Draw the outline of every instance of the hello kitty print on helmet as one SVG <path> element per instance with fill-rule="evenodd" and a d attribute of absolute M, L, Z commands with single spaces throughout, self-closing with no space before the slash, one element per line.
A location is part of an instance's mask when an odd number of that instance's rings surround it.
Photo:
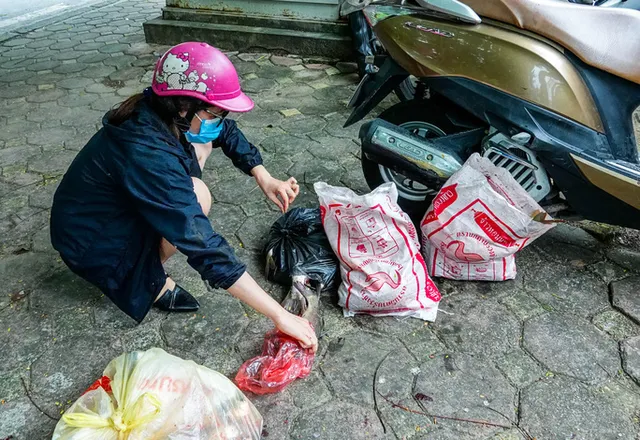
<path fill-rule="evenodd" d="M 196 98 L 214 106 L 233 112 L 247 112 L 254 108 L 254 102 L 241 91 L 238 76 L 232 63 L 221 51 L 205 43 L 197 42 L 185 42 L 170 48 L 159 60 L 156 66 L 152 82 L 152 89 L 158 96 L 186 96 Z"/>

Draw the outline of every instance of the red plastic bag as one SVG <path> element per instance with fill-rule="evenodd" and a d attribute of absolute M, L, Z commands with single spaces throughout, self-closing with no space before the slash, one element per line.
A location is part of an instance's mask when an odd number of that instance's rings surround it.
<path fill-rule="evenodd" d="M 310 374 L 315 355 L 309 350 L 301 347 L 297 341 L 289 336 L 277 330 L 272 330 L 266 334 L 261 355 L 245 362 L 240 368 L 236 376 L 235 381 L 239 388 L 244 391 L 250 391 L 259 395 L 279 392 L 296 379 L 306 377 Z"/>

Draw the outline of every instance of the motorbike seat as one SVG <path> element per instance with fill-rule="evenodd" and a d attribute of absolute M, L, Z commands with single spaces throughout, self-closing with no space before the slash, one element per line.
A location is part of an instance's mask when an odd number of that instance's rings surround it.
<path fill-rule="evenodd" d="M 543 36 L 563 46 L 586 63 L 625 79 L 640 84 L 640 11 L 618 8 L 603 8 L 554 0 L 459 0 L 469 6 L 480 16 L 507 23 Z"/>

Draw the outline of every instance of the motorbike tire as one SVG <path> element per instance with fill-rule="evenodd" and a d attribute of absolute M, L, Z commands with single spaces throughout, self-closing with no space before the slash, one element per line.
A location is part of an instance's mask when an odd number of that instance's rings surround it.
<path fill-rule="evenodd" d="M 439 129 L 434 131 L 434 137 L 456 133 L 464 130 L 465 128 L 454 125 L 447 115 L 453 112 L 464 112 L 449 101 L 436 95 L 427 100 L 413 100 L 399 103 L 380 113 L 379 118 L 397 125 L 402 126 L 412 122 L 423 122 Z M 401 183 L 395 181 L 398 191 L 398 204 L 415 222 L 419 222 L 440 188 L 429 188 L 431 193 L 425 195 L 424 199 L 418 201 L 419 194 L 414 197 L 407 197 L 407 192 Z M 390 177 L 394 172 L 366 158 L 364 153 L 361 158 L 361 163 L 364 176 L 368 185 L 372 190 L 384 183 L 391 181 Z M 463 115 L 468 118 L 467 114 Z"/>

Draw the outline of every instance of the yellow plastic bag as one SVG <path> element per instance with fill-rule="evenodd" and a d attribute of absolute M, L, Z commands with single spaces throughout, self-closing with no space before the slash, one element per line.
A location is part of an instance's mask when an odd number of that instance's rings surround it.
<path fill-rule="evenodd" d="M 232 382 L 224 376 L 198 364 L 175 357 L 158 348 L 154 348 L 147 351 L 127 353 L 111 361 L 104 372 L 108 385 L 90 390 L 80 397 L 64 414 L 55 429 L 52 440 L 240 440 L 260 439 L 263 420 L 256 408 Z"/>

